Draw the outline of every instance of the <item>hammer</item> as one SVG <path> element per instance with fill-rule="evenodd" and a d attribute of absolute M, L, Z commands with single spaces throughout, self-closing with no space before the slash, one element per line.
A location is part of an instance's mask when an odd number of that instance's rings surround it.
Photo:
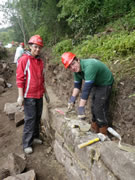
<path fill-rule="evenodd" d="M 98 137 L 92 140 L 86 142 L 78 145 L 79 150 L 80 149 L 88 145 L 90 145 L 96 142 L 101 141 L 102 141 L 102 142 L 106 140 L 107 137 L 103 134 L 102 133 L 98 133 L 97 135 Z"/>

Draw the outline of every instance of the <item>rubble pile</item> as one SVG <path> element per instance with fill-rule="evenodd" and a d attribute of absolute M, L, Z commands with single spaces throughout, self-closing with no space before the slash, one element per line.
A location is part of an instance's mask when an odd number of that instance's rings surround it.
<path fill-rule="evenodd" d="M 24 180 L 36 180 L 36 174 L 34 170 L 33 169 L 28 171 L 26 171 L 26 156 L 25 158 L 23 154 L 21 155 L 19 155 L 15 153 L 11 153 L 8 155 L 7 162 L 7 167 L 0 169 L 0 179 L 7 180 L 14 180 L 12 179 L 16 180 L 18 179 L 22 180 L 26 179 Z"/>
<path fill-rule="evenodd" d="M 0 60 L 6 57 L 7 57 L 8 51 L 7 53 L 7 49 L 2 46 L 0 46 Z"/>
<path fill-rule="evenodd" d="M 10 63 L 7 63 L 3 61 L 1 61 L 0 64 L 0 94 L 6 91 L 6 89 L 11 87 L 12 85 L 11 84 L 7 82 L 10 77 L 12 76 L 13 72 L 12 65 L 11 67 Z"/>

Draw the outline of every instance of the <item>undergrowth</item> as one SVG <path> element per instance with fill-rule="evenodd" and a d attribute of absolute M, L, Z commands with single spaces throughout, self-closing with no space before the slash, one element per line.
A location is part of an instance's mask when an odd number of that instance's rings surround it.
<path fill-rule="evenodd" d="M 82 58 L 89 58 L 93 57 L 99 59 L 109 66 L 114 75 L 114 77 L 117 84 L 123 77 L 128 76 L 132 78 L 134 76 L 135 68 L 135 14 L 135 8 L 133 8 L 129 13 L 113 22 L 113 21 L 107 24 L 106 26 L 99 29 L 99 32 L 93 36 L 88 35 L 81 41 L 77 44 L 74 43 L 74 39 L 66 39 L 56 44 L 53 48 L 53 55 L 52 62 L 55 63 L 62 64 L 61 61 L 61 56 L 64 52 L 69 51 L 75 53 L 77 57 Z M 102 33 L 101 31 L 102 28 Z"/>
<path fill-rule="evenodd" d="M 135 58 L 134 54 L 135 52 L 135 31 L 131 32 L 125 31 L 121 31 L 123 32 L 113 32 L 110 34 L 102 34 L 100 37 L 99 34 L 92 37 L 91 36 L 86 39 L 87 40 L 82 41 L 79 45 L 75 46 L 72 45 L 72 41 L 71 39 L 67 39 L 62 41 L 56 45 L 53 49 L 53 54 L 55 58 L 52 60 L 56 63 L 61 63 L 61 54 L 67 51 L 70 51 L 74 53 L 80 58 L 89 58 L 95 56 L 102 61 L 107 64 L 111 67 L 111 65 L 116 64 L 115 70 L 111 68 L 115 75 L 116 74 L 120 74 L 124 75 L 126 73 L 132 74 L 130 73 L 135 70 L 134 66 Z"/>

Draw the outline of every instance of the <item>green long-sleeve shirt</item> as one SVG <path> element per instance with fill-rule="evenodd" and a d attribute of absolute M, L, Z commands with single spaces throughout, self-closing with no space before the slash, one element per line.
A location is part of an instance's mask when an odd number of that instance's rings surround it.
<path fill-rule="evenodd" d="M 85 80 L 85 82 L 93 82 L 95 86 L 96 85 L 103 86 L 108 85 L 112 85 L 112 84 L 114 80 L 112 73 L 106 65 L 99 60 L 95 59 L 82 59 L 80 60 L 81 72 L 76 73 L 75 71 L 74 76 L 75 83 L 76 82 L 82 82 L 80 81 Z"/>

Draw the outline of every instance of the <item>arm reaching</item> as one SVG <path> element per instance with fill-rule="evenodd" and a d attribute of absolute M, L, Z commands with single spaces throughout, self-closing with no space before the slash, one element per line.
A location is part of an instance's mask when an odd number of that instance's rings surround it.
<path fill-rule="evenodd" d="M 78 95 L 80 91 L 78 88 L 74 88 L 73 91 L 72 96 L 71 96 L 69 101 L 68 104 L 68 111 L 72 111 L 74 109 L 74 105 L 76 100 L 76 98 Z"/>

